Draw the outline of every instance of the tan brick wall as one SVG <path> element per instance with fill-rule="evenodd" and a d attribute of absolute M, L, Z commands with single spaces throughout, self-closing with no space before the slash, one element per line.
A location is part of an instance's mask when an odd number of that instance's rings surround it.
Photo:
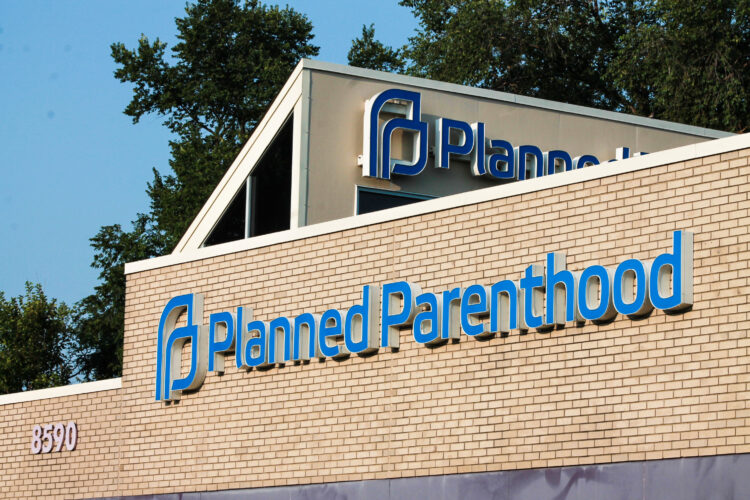
<path fill-rule="evenodd" d="M 597 463 L 750 452 L 749 370 L 747 322 L 749 309 L 750 169 L 747 150 L 582 183 L 139 273 L 128 276 L 120 446 L 119 493 L 136 494 L 195 491 Z M 210 313 L 251 305 L 258 320 L 349 307 L 361 299 L 361 286 L 408 279 L 428 291 L 520 278 L 525 265 L 541 262 L 548 251 L 565 251 L 571 271 L 595 264 L 613 266 L 627 258 L 651 259 L 672 248 L 671 233 L 678 228 L 695 232 L 695 308 L 685 313 L 669 316 L 660 310 L 637 322 L 621 316 L 608 325 L 573 326 L 547 333 L 517 334 L 481 342 L 462 335 L 460 342 L 430 349 L 414 344 L 410 330 L 403 330 L 399 352 L 382 351 L 372 357 L 294 365 L 263 371 L 237 371 L 230 356 L 226 375 L 209 374 L 201 390 L 170 406 L 154 401 L 155 339 L 160 313 L 170 297 L 190 291 L 205 294 L 204 324 Z M 34 465 L 29 455 L 20 455 L 23 467 Z"/>
<path fill-rule="evenodd" d="M 0 498 L 74 498 L 114 495 L 118 490 L 118 469 L 119 459 L 121 400 L 119 390 L 111 390 L 0 406 Z M 69 451 L 63 446 L 61 451 L 35 455 L 31 453 L 32 428 L 36 425 L 66 423 L 72 420 L 76 422 L 78 433 L 78 443 L 75 450 Z"/>

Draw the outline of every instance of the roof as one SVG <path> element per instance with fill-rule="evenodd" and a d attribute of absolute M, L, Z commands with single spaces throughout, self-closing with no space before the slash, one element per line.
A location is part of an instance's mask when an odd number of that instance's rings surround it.
<path fill-rule="evenodd" d="M 127 264 L 125 270 L 127 274 L 268 245 L 437 210 L 572 183 L 683 160 L 733 148 L 738 144 L 749 145 L 748 137 L 709 129 L 495 91 L 335 64 L 303 59 L 296 67 L 240 152 L 170 255 Z M 602 169 L 586 169 L 463 193 L 403 207 L 306 226 L 305 209 L 307 157 L 309 149 L 311 82 L 313 71 L 386 83 L 395 86 L 406 86 L 563 113 L 714 139 L 729 138 L 670 150 L 621 161 Z M 294 123 L 292 186 L 292 222 L 289 230 L 208 247 L 201 246 L 278 132 L 292 112 L 301 118 Z"/>

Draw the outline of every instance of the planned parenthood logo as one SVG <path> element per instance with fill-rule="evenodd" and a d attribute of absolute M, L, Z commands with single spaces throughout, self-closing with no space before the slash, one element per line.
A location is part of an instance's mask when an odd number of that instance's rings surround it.
<path fill-rule="evenodd" d="M 595 155 L 585 154 L 573 157 L 570 153 L 560 149 L 544 150 L 534 144 L 523 144 L 516 146 L 506 139 L 490 139 L 486 133 L 486 124 L 482 122 L 467 122 L 450 118 L 430 116 L 422 117 L 422 95 L 418 92 L 394 88 L 378 93 L 366 101 L 363 123 L 363 151 L 361 162 L 363 176 L 390 179 L 395 175 L 415 176 L 421 174 L 427 165 L 430 151 L 434 153 L 434 168 L 447 169 L 456 164 L 451 160 L 458 160 L 469 164 L 471 175 L 506 181 L 523 180 L 597 165 L 601 162 Z M 614 160 L 628 159 L 631 155 L 629 147 L 616 148 Z M 404 152 L 411 150 L 411 158 L 403 159 L 394 158 L 394 150 L 403 148 Z M 399 138 L 399 148 L 394 148 L 395 137 Z M 631 156 L 639 156 L 647 153 L 637 152 Z"/>
<path fill-rule="evenodd" d="M 427 147 L 428 127 L 426 122 L 421 121 L 421 95 L 417 92 L 398 89 L 389 89 L 378 94 L 366 101 L 364 127 L 363 168 L 363 176 L 390 179 L 391 174 L 412 176 L 420 174 L 426 166 L 428 154 Z M 411 134 L 413 139 L 413 156 L 411 161 L 399 160 L 391 158 L 391 148 L 393 133 L 399 130 Z M 393 105 L 397 104 L 406 107 L 405 117 L 397 117 L 380 123 L 379 116 L 388 102 Z"/>
<path fill-rule="evenodd" d="M 203 326 L 203 296 L 196 293 L 176 296 L 167 303 L 162 313 L 157 336 L 156 401 L 179 400 L 183 391 L 200 389 L 208 372 L 225 373 L 225 355 L 233 354 L 237 370 L 269 369 L 287 364 L 329 359 L 342 360 L 352 355 L 371 355 L 383 348 L 399 349 L 401 330 L 411 329 L 414 342 L 426 346 L 436 346 L 466 337 L 483 338 L 507 334 L 515 330 L 524 333 L 532 329 L 542 332 L 572 324 L 581 326 L 587 322 L 601 324 L 613 321 L 618 314 L 637 320 L 650 315 L 654 309 L 675 312 L 690 308 L 693 303 L 693 234 L 685 231 L 675 231 L 672 236 L 672 249 L 651 260 L 625 259 L 614 268 L 593 264 L 581 270 L 569 270 L 565 253 L 549 252 L 541 263 L 528 263 L 519 279 L 501 279 L 489 285 L 477 283 L 424 293 L 419 284 L 403 281 L 363 286 L 361 299 L 346 309 L 331 308 L 323 312 L 304 312 L 294 317 L 281 316 L 271 319 L 254 319 L 251 308 L 243 307 L 209 314 L 209 326 Z M 183 351 L 189 342 L 189 366 L 182 367 Z"/>
<path fill-rule="evenodd" d="M 199 294 L 185 294 L 173 298 L 167 303 L 160 320 L 157 337 L 156 400 L 172 400 L 179 399 L 181 391 L 198 389 L 202 384 L 206 374 L 206 354 L 208 337 L 206 327 L 195 323 L 203 317 L 203 296 Z M 191 347 L 190 366 L 186 376 L 181 377 L 182 369 L 181 362 L 183 346 L 189 341 Z M 184 313 L 186 317 L 186 326 L 176 327 L 177 321 Z"/>

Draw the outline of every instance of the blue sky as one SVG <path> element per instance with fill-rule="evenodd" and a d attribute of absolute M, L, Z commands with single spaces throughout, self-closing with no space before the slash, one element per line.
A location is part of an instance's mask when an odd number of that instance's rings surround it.
<path fill-rule="evenodd" d="M 72 304 L 90 293 L 97 282 L 98 271 L 90 267 L 93 255 L 88 241 L 102 225 L 118 223 L 128 226 L 137 213 L 149 210 L 145 189 L 153 167 L 168 172 L 168 134 L 157 115 L 143 118 L 136 126 L 122 111 L 131 98 L 131 89 L 113 78 L 115 66 L 110 57 L 110 44 L 117 41 L 134 48 L 140 34 L 175 44 L 174 18 L 184 14 L 185 1 L 147 0 L 0 0 L 0 209 L 0 289 L 7 297 L 22 294 L 25 280 L 41 283 L 47 295 Z M 397 0 L 299 0 L 282 2 L 309 16 L 314 26 L 315 44 L 321 47 L 319 60 L 344 63 L 352 39 L 360 35 L 362 24 L 375 24 L 377 38 L 396 47 L 405 43 L 418 25 L 408 9 L 398 6 Z"/>

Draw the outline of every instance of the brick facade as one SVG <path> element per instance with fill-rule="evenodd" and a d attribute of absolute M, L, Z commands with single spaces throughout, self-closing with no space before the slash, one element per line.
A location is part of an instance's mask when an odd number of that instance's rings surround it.
<path fill-rule="evenodd" d="M 123 377 L 121 391 L 1 406 L 0 498 L 43 494 L 71 497 L 155 494 L 621 462 L 750 452 L 749 361 L 746 323 L 750 309 L 750 197 L 750 149 L 628 173 L 128 275 Z M 430 349 L 414 343 L 410 330 L 402 330 L 400 351 L 381 350 L 375 356 L 292 364 L 264 371 L 238 371 L 230 355 L 225 376 L 209 373 L 202 388 L 169 405 L 154 401 L 155 333 L 163 307 L 171 297 L 190 291 L 205 294 L 204 325 L 209 314 L 242 305 L 253 307 L 255 320 L 348 307 L 361 300 L 361 286 L 408 279 L 428 291 L 520 278 L 526 265 L 541 262 L 549 251 L 566 252 L 570 271 L 596 264 L 613 266 L 629 257 L 649 260 L 672 248 L 672 230 L 694 231 L 694 309 L 671 316 L 659 310 L 639 321 L 620 316 L 607 325 L 585 324 L 543 333 L 533 331 L 480 341 L 462 335 L 460 341 Z M 75 414 L 82 438 L 75 452 L 44 456 L 27 452 L 32 424 L 71 418 Z"/>
<path fill-rule="evenodd" d="M 119 473 L 121 434 L 121 393 L 118 389 L 98 392 L 4 405 L 0 407 L 0 498 L 76 498 L 111 495 L 119 491 Z M 69 452 L 64 446 L 60 452 L 32 455 L 30 449 L 33 426 L 76 421 L 79 432 L 77 448 Z"/>

